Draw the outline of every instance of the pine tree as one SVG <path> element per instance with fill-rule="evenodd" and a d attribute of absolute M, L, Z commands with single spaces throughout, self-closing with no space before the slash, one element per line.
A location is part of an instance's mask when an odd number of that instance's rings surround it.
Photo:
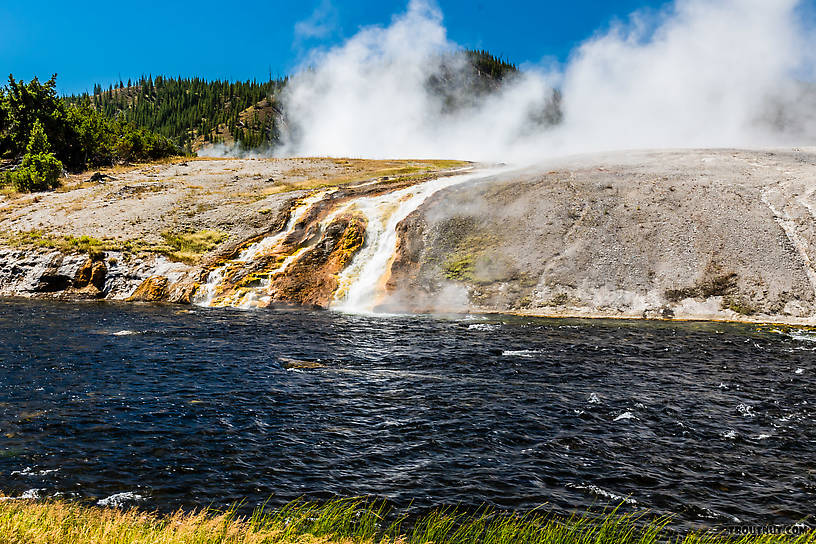
<path fill-rule="evenodd" d="M 30 137 L 26 149 L 26 153 L 29 155 L 44 153 L 51 153 L 51 148 L 41 122 L 36 120 L 32 129 Z"/>
<path fill-rule="evenodd" d="M 6 182 L 11 184 L 17 191 L 26 192 L 42 191 L 58 187 L 59 179 L 63 169 L 63 164 L 50 151 L 51 147 L 42 125 L 37 119 L 33 126 L 21 167 L 5 175 Z"/>

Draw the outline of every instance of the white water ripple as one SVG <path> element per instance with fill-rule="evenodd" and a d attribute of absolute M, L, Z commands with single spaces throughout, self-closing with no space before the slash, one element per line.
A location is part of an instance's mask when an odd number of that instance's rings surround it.
<path fill-rule="evenodd" d="M 619 503 L 624 503 L 632 505 L 636 505 L 637 501 L 633 498 L 614 493 L 601 488 L 593 484 L 584 485 L 580 484 L 567 483 L 565 487 L 581 490 L 585 490 L 597 496 L 603 497 Z"/>
<path fill-rule="evenodd" d="M 527 358 L 535 356 L 542 353 L 542 350 L 506 350 L 502 352 L 502 356 L 511 357 L 523 357 Z"/>
<path fill-rule="evenodd" d="M 121 508 L 128 503 L 137 502 L 144 500 L 144 497 L 135 492 L 124 492 L 120 493 L 117 493 L 97 501 L 97 506 Z"/>

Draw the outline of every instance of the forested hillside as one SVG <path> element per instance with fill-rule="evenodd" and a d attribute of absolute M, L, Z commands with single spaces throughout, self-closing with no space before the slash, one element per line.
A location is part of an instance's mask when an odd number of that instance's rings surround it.
<path fill-rule="evenodd" d="M 147 76 L 103 88 L 97 83 L 92 93 L 66 97 L 57 96 L 55 75 L 47 81 L 18 82 L 10 75 L 8 85 L 0 89 L 0 160 L 4 161 L 0 184 L 9 184 L 22 191 L 43 190 L 56 187 L 63 171 L 79 171 L 100 166 L 156 159 L 184 152 L 193 152 L 209 144 L 222 143 L 245 150 L 271 150 L 281 143 L 287 129 L 286 116 L 280 98 L 289 78 L 238 82 L 177 77 Z M 465 50 L 430 61 L 426 89 L 439 98 L 443 114 L 479 105 L 482 98 L 496 91 L 520 72 L 515 65 L 482 50 Z M 531 113 L 537 123 L 550 124 L 560 122 L 560 96 L 556 91 L 544 111 Z"/>
<path fill-rule="evenodd" d="M 172 139 L 176 144 L 190 150 L 210 142 L 238 143 L 247 148 L 257 148 L 279 141 L 279 129 L 276 121 L 280 113 L 276 108 L 273 99 L 285 85 L 286 78 L 261 82 L 254 81 L 234 82 L 219 80 L 209 81 L 199 78 L 181 78 L 144 76 L 135 81 L 122 82 L 106 89 L 97 84 L 92 95 L 75 96 L 68 98 L 73 102 L 89 101 L 92 107 L 109 118 L 130 122 Z M 256 105 L 263 102 L 268 106 L 263 112 L 248 116 L 245 112 L 254 110 Z"/>
<path fill-rule="evenodd" d="M 273 148 L 279 144 L 286 129 L 286 115 L 279 98 L 289 78 L 272 79 L 265 82 L 252 81 L 234 82 L 196 78 L 142 76 L 136 80 L 121 81 L 106 88 L 97 84 L 92 94 L 68 97 L 74 103 L 86 102 L 109 118 L 133 123 L 167 137 L 187 151 L 193 151 L 210 143 L 237 145 L 243 150 Z M 441 59 L 428 78 L 428 89 L 439 95 L 445 110 L 453 110 L 470 105 L 481 97 L 499 88 L 504 81 L 518 73 L 516 66 L 485 51 L 466 50 L 452 57 Z"/>

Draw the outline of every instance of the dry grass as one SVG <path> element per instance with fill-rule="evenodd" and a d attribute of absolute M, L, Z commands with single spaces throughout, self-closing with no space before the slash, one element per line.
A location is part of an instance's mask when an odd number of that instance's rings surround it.
<path fill-rule="evenodd" d="M 228 237 L 221 231 L 205 230 L 193 232 L 175 232 L 167 231 L 160 233 L 165 242 L 157 244 L 134 240 L 98 239 L 87 235 L 77 236 L 47 234 L 40 230 L 18 232 L 0 232 L 0 245 L 14 248 L 27 249 L 37 248 L 58 250 L 63 253 L 86 253 L 93 255 L 108 251 L 114 251 L 132 254 L 147 253 L 160 253 L 173 260 L 193 264 L 198 262 L 204 254 L 214 249 Z"/>
<path fill-rule="evenodd" d="M 38 248 L 57 249 L 65 253 L 75 253 L 80 252 L 91 253 L 105 251 L 113 251 L 122 249 L 121 243 L 111 240 L 102 240 L 89 236 L 81 236 L 51 235 L 39 230 L 20 232 L 0 232 L 0 243 L 5 246 L 25 249 L 32 248 Z"/>
<path fill-rule="evenodd" d="M 340 168 L 339 172 L 326 173 L 323 168 L 312 168 L 294 169 L 287 172 L 287 179 L 265 191 L 265 195 L 301 190 L 312 190 L 326 187 L 347 185 L 380 179 L 389 182 L 420 181 L 454 168 L 465 166 L 470 163 L 462 161 L 440 160 L 383 160 L 311 158 L 301 159 L 312 161 L 328 160 Z M 316 172 L 321 172 L 320 176 L 315 177 Z M 304 179 L 290 179 L 299 177 Z"/>
<path fill-rule="evenodd" d="M 74 174 L 70 174 L 62 180 L 62 186 L 69 185 L 71 190 L 88 186 L 94 186 L 97 184 L 91 184 L 85 183 L 92 173 L 97 172 L 111 176 L 119 175 L 154 166 L 178 164 L 196 160 L 208 160 L 194 157 L 180 156 L 174 156 L 148 162 L 120 164 L 93 168 L 84 172 Z"/>
<path fill-rule="evenodd" d="M 392 516 L 382 503 L 372 503 L 357 499 L 331 501 L 321 505 L 297 501 L 278 510 L 257 509 L 250 517 L 240 517 L 234 509 L 225 512 L 199 511 L 162 516 L 133 510 L 129 511 L 83 506 L 76 503 L 15 500 L 0 501 L 0 544 L 207 544 L 211 543 L 240 544 L 280 543 L 325 544 L 590 544 L 815 544 L 816 532 L 811 529 L 788 534 L 772 534 L 731 535 L 714 532 L 673 532 L 668 529 L 669 518 L 649 518 L 645 515 L 622 514 L 616 510 L 600 515 L 590 513 L 566 517 L 534 512 L 523 515 L 503 513 L 485 509 L 466 515 L 451 509 L 434 511 L 417 520 L 409 527 L 405 525 L 405 518 Z"/>
<path fill-rule="evenodd" d="M 349 517 L 361 504 L 353 501 L 338 501 L 335 507 L 319 507 L 301 504 L 275 512 L 266 513 L 261 510 L 247 518 L 237 516 L 234 510 L 221 513 L 207 511 L 181 512 L 164 516 L 132 510 L 122 511 L 115 509 L 83 506 L 76 503 L 19 501 L 0 501 L 0 544 L 221 544 L 299 543 L 303 544 L 350 543 L 370 542 L 362 532 L 373 532 L 373 526 L 364 525 L 366 520 L 354 520 L 355 528 L 345 525 L 337 515 L 342 511 L 345 522 L 351 522 Z M 366 514 L 375 523 L 375 510 Z M 347 532 L 348 536 L 335 536 Z"/>

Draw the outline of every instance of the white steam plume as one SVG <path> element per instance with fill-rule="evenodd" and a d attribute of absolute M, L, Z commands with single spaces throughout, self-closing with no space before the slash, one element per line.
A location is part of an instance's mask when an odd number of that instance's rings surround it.
<path fill-rule="evenodd" d="M 438 70 L 444 54 L 460 48 L 448 40 L 439 9 L 423 0 L 412 0 L 406 12 L 394 18 L 389 27 L 367 27 L 341 46 L 311 56 L 310 67 L 291 79 L 284 98 L 289 124 L 295 129 L 285 149 L 286 154 L 373 157 L 429 157 L 528 162 L 562 154 L 627 148 L 752 146 L 814 143 L 816 101 L 801 94 L 806 85 L 797 81 L 813 76 L 813 42 L 798 16 L 798 0 L 679 0 L 651 21 L 634 14 L 627 25 L 621 25 L 580 45 L 562 71 L 529 70 L 475 106 L 445 113 L 439 98 L 427 86 L 428 77 Z M 555 86 L 563 93 L 563 122 L 553 129 L 530 125 L 530 114 L 545 107 Z"/>

